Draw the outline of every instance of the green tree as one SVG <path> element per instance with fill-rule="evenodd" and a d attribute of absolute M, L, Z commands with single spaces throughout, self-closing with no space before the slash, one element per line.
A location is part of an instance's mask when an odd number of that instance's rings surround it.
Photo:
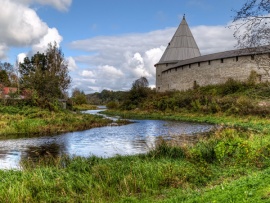
<path fill-rule="evenodd" d="M 149 94 L 150 93 L 150 89 L 148 87 L 149 83 L 147 79 L 148 78 L 142 77 L 133 82 L 132 87 L 127 96 L 127 100 L 123 102 L 122 108 L 129 110 L 139 107 L 140 105 L 143 101 Z"/>
<path fill-rule="evenodd" d="M 38 52 L 30 58 L 26 57 L 24 60 L 24 62 L 19 64 L 19 72 L 21 76 L 21 84 L 23 88 L 27 88 L 31 89 L 36 93 L 38 100 L 39 104 L 43 103 L 44 104 L 49 103 L 55 100 L 60 98 L 64 98 L 65 93 L 67 90 L 71 81 L 68 70 L 68 66 L 63 54 L 61 50 L 57 46 L 55 42 L 52 46 L 51 42 L 44 54 Z"/>
<path fill-rule="evenodd" d="M 73 88 L 72 95 L 72 100 L 75 104 L 79 105 L 88 103 L 87 102 L 87 99 L 85 94 L 82 90 L 81 92 L 80 89 L 76 88 L 74 90 Z"/>
<path fill-rule="evenodd" d="M 4 70 L 0 70 L 0 84 L 1 84 L 5 86 L 10 86 L 11 83 L 8 76 L 7 72 Z"/>
<path fill-rule="evenodd" d="M 15 81 L 16 79 L 14 71 L 13 65 L 9 64 L 11 63 L 6 62 L 2 63 L 1 61 L 0 64 L 0 83 L 6 86 L 9 86 L 16 87 L 16 83 L 14 83 L 14 79 Z"/>
<path fill-rule="evenodd" d="M 146 98 L 149 92 L 149 88 L 148 87 L 149 83 L 147 79 L 148 78 L 142 77 L 133 82 L 129 97 L 137 107 L 145 97 Z"/>

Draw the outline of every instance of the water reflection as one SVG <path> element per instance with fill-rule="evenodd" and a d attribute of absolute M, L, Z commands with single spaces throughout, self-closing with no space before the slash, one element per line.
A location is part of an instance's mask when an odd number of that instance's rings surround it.
<path fill-rule="evenodd" d="M 16 169 L 20 168 L 19 162 L 23 158 L 30 158 L 34 160 L 46 155 L 57 156 L 64 154 L 71 156 L 78 156 L 87 157 L 93 155 L 104 157 L 111 157 L 117 154 L 122 155 L 129 155 L 141 153 L 145 153 L 155 146 L 159 136 L 166 136 L 166 139 L 175 139 L 181 137 L 176 135 L 186 134 L 185 135 L 182 140 L 184 140 L 194 133 L 209 131 L 212 127 L 211 125 L 190 123 L 185 123 L 172 121 L 152 120 L 136 120 L 134 123 L 122 126 L 110 126 L 98 128 L 77 132 L 67 133 L 60 135 L 48 137 L 30 138 L 6 140 L 0 140 L 0 169 Z M 97 113 L 96 109 L 93 113 Z"/>
<path fill-rule="evenodd" d="M 23 155 L 23 158 L 27 159 L 31 159 L 33 161 L 38 161 L 40 158 L 51 157 L 55 158 L 61 155 L 61 147 L 59 144 L 55 143 L 50 143 L 52 144 L 46 144 L 39 146 L 29 146 L 25 151 Z"/>

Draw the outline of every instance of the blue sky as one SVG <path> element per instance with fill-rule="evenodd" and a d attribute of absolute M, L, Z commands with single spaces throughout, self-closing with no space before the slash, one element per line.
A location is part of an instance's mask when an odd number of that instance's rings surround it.
<path fill-rule="evenodd" d="M 180 22 L 184 14 L 202 54 L 212 53 L 232 49 L 236 43 L 233 37 L 233 30 L 228 29 L 234 14 L 233 9 L 239 9 L 245 1 L 241 0 L 225 0 L 221 1 L 209 0 L 1 0 L 1 6 L 0 11 L 0 59 L 14 64 L 17 58 L 20 60 L 24 57 L 45 49 L 48 43 L 55 41 L 60 45 L 69 64 L 72 80 L 71 89 L 76 87 L 89 93 L 105 89 L 118 90 L 126 90 L 130 89 L 132 82 L 143 75 L 149 79 L 151 87 L 155 85 L 155 69 L 153 65 L 157 63 Z"/>

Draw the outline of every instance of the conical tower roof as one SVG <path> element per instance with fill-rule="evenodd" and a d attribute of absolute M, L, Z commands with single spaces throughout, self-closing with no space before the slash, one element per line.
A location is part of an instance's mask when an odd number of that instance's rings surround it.
<path fill-rule="evenodd" d="M 167 47 L 159 62 L 160 63 L 162 63 L 172 61 L 176 61 L 188 59 L 196 57 L 201 56 L 200 51 L 193 36 L 187 23 L 184 14 L 184 16 L 179 26 L 170 42 Z"/>

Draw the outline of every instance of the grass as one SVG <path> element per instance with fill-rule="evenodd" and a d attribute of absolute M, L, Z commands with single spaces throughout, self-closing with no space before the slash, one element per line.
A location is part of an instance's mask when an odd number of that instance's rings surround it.
<path fill-rule="evenodd" d="M 269 174 L 270 158 L 270 134 L 260 133 L 255 135 L 253 132 L 230 128 L 222 128 L 203 138 L 193 145 L 173 146 L 162 140 L 158 146 L 147 154 L 132 156 L 119 156 L 107 159 L 93 157 L 87 158 L 75 157 L 71 158 L 65 157 L 58 157 L 54 158 L 49 155 L 41 160 L 23 160 L 24 171 L 0 171 L 0 202 L 270 202 L 270 178 Z"/>
<path fill-rule="evenodd" d="M 33 136 L 48 135 L 62 133 L 67 132 L 78 131 L 88 129 L 95 127 L 99 127 L 104 126 L 112 122 L 107 119 L 101 118 L 103 117 L 86 114 L 70 112 L 71 111 L 62 111 L 54 112 L 38 108 L 39 107 L 31 107 L 25 106 L 22 108 L 10 106 L 0 106 L 0 139 L 13 138 L 24 136 L 28 137 Z"/>
<path fill-rule="evenodd" d="M 156 119 L 171 120 L 182 121 L 193 122 L 208 123 L 213 124 L 224 125 L 232 127 L 239 127 L 252 130 L 270 132 L 270 119 L 266 119 L 262 117 L 258 116 L 248 115 L 244 116 L 234 115 L 227 115 L 224 113 L 218 113 L 208 114 L 184 111 L 180 112 L 172 112 L 150 111 L 143 111 L 139 110 L 127 111 L 108 110 L 100 113 L 103 113 L 111 116 L 116 115 L 120 116 L 125 119 L 131 118 L 136 119 Z"/>
<path fill-rule="evenodd" d="M 75 111 L 79 111 L 92 110 L 96 110 L 98 107 L 95 105 L 86 104 L 83 104 L 79 105 L 74 105 L 73 108 Z"/>
<path fill-rule="evenodd" d="M 22 160 L 23 171 L 0 171 L 0 202 L 156 202 L 270 202 L 270 124 L 268 104 L 269 98 L 269 89 L 264 85 L 251 86 L 233 81 L 230 81 L 223 86 L 209 86 L 192 91 L 161 94 L 141 103 L 139 107 L 131 111 L 109 111 L 105 114 L 120 115 L 125 118 L 158 119 L 211 123 L 220 126 L 205 136 L 202 136 L 196 143 L 179 145 L 162 140 L 157 141 L 157 147 L 146 154 L 133 156 L 118 156 L 107 159 L 92 157 L 87 158 L 75 157 L 53 157 L 49 154 L 42 158 L 33 160 Z M 0 131 L 2 135 L 22 132 L 39 133 L 48 132 L 43 129 L 49 129 L 56 132 L 69 129 L 92 127 L 102 125 L 109 121 L 100 120 L 100 118 L 82 114 L 72 114 L 68 112 L 49 112 L 39 109 L 25 107 L 23 110 L 13 107 L 1 107 Z M 259 105 L 262 98 L 267 103 L 260 108 Z"/>

